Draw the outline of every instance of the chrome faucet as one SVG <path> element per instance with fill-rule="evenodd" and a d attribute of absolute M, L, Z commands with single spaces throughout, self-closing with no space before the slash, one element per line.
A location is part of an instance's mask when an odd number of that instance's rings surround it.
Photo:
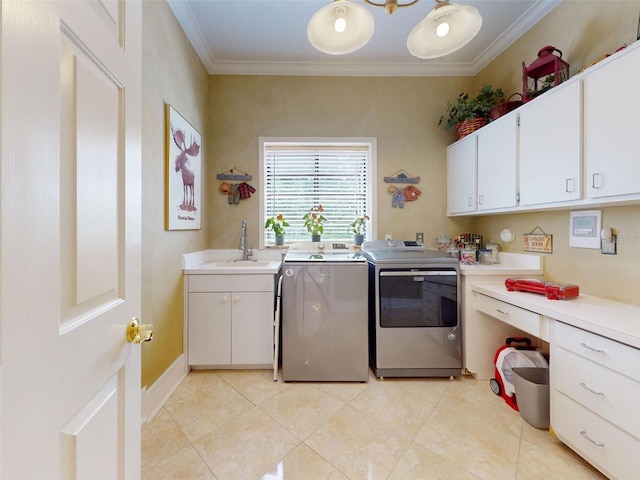
<path fill-rule="evenodd" d="M 239 249 L 243 250 L 243 255 L 242 259 L 247 261 L 252 254 L 252 250 L 247 247 L 247 222 L 245 218 L 242 222 L 241 231 L 240 244 Z"/>

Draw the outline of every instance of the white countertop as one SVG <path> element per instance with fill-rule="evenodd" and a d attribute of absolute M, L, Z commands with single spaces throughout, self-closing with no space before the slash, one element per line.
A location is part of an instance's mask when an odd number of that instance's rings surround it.
<path fill-rule="evenodd" d="M 193 275 L 220 274 L 229 275 L 252 274 L 275 274 L 279 271 L 282 261 L 282 253 L 278 250 L 254 250 L 250 258 L 257 262 L 239 262 L 242 258 L 242 251 L 239 249 L 222 249 L 218 250 L 212 249 L 202 251 L 194 252 L 183 255 L 183 273 L 186 275 Z M 238 261 L 239 265 L 234 265 L 233 261 Z"/>
<path fill-rule="evenodd" d="M 486 265 L 482 264 L 466 265 L 464 264 L 460 265 L 461 275 L 467 276 L 478 275 L 539 275 L 543 274 L 543 257 L 537 255 L 517 254 L 506 252 L 499 252 L 499 263 Z"/>
<path fill-rule="evenodd" d="M 545 316 L 640 349 L 640 307 L 582 294 L 577 298 L 568 300 L 551 300 L 542 295 L 526 292 L 508 291 L 503 283 L 499 284 L 491 284 L 473 285 L 471 290 Z"/>

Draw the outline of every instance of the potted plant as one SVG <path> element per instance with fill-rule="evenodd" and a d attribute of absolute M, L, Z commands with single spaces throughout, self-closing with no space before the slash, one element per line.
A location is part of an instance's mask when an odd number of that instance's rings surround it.
<path fill-rule="evenodd" d="M 312 236 L 312 242 L 320 242 L 320 237 L 323 232 L 323 227 L 322 223 L 327 220 L 322 216 L 323 208 L 320 203 L 317 207 L 315 206 L 310 209 L 303 217 L 304 225 L 305 227 Z"/>
<path fill-rule="evenodd" d="M 448 131 L 455 127 L 458 140 L 487 124 L 490 119 L 489 111 L 504 97 L 503 90 L 499 88 L 494 90 L 492 86 L 484 84 L 481 88 L 476 96 L 470 99 L 469 93 L 462 92 L 458 96 L 455 103 L 447 102 L 446 113 L 439 118 L 438 127 L 444 123 L 444 128 Z"/>
<path fill-rule="evenodd" d="M 276 245 L 284 245 L 285 227 L 288 227 L 289 225 L 284 218 L 285 217 L 281 214 L 270 218 L 266 220 L 265 227 L 266 231 L 273 231 L 276 237 Z"/>
<path fill-rule="evenodd" d="M 354 234 L 354 245 L 361 245 L 364 240 L 364 231 L 365 221 L 369 220 L 369 216 L 365 215 L 356 218 L 349 226 L 349 231 Z"/>

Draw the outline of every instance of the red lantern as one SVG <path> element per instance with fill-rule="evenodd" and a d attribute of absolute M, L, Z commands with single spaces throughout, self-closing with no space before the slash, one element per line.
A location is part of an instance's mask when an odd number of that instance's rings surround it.
<path fill-rule="evenodd" d="M 526 102 L 547 90 L 563 82 L 569 78 L 569 64 L 562 59 L 562 52 L 552 46 L 547 46 L 538 51 L 538 58 L 528 67 L 522 62 L 523 72 L 523 101 Z M 557 55 L 553 54 L 557 51 Z M 529 79 L 533 79 L 532 83 Z"/>

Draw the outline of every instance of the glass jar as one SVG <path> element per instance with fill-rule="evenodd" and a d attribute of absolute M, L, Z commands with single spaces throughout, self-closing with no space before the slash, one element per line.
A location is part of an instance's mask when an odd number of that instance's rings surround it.
<path fill-rule="evenodd" d="M 449 248 L 451 244 L 451 238 L 447 237 L 444 233 L 440 237 L 436 238 L 437 249 L 442 253 L 446 253 Z"/>
<path fill-rule="evenodd" d="M 452 246 L 449 246 L 446 252 L 449 256 L 460 259 L 460 250 L 454 245 L 450 245 Z"/>
<path fill-rule="evenodd" d="M 491 241 L 490 241 L 485 244 L 485 249 L 491 251 L 490 259 L 490 263 L 494 264 L 499 263 L 499 244 L 495 242 Z"/>
<path fill-rule="evenodd" d="M 464 247 L 466 248 L 463 248 L 460 254 L 460 263 L 463 264 L 468 265 L 472 265 L 476 263 L 476 251 L 478 251 L 474 248 Z"/>
<path fill-rule="evenodd" d="M 488 249 L 484 249 L 479 251 L 479 263 L 482 264 L 493 264 L 492 257 L 492 251 Z"/>

